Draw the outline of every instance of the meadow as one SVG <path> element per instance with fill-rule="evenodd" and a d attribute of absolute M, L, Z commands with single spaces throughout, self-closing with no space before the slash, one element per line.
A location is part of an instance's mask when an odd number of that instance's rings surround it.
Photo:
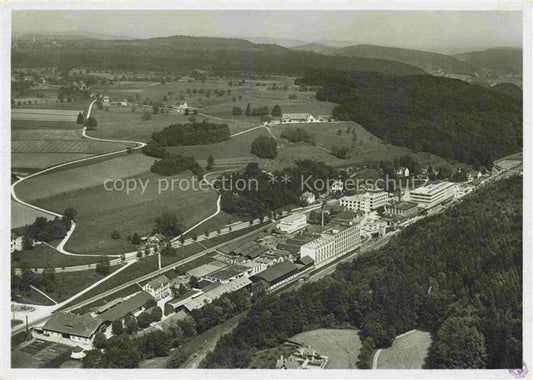
<path fill-rule="evenodd" d="M 362 346 L 357 330 L 341 329 L 318 329 L 301 333 L 294 336 L 289 340 L 305 345 L 308 345 L 322 355 L 328 356 L 328 362 L 325 369 L 355 369 L 358 355 Z"/>
<path fill-rule="evenodd" d="M 29 109 L 15 108 L 11 110 L 11 118 L 17 120 L 35 120 L 52 122 L 55 121 L 71 121 L 75 122 L 79 113 L 83 111 L 83 108 L 77 110 L 57 109 L 43 109 L 33 108 Z"/>
<path fill-rule="evenodd" d="M 15 268 L 20 267 L 25 263 L 30 268 L 58 268 L 70 266 L 76 266 L 80 265 L 93 264 L 99 261 L 99 257 L 65 255 L 59 252 L 55 249 L 43 243 L 34 247 L 30 250 L 19 251 L 17 255 L 11 255 L 11 267 Z M 14 259 L 18 256 L 18 260 Z M 88 266 L 87 269 L 91 269 Z"/>
<path fill-rule="evenodd" d="M 52 218 L 52 216 L 16 202 L 11 200 L 11 229 L 21 227 L 33 223 L 37 217 L 41 217 Z"/>
<path fill-rule="evenodd" d="M 17 185 L 16 190 L 17 196 L 26 201 L 35 201 L 63 194 L 65 195 L 84 188 L 98 186 L 102 187 L 106 179 L 117 179 L 131 177 L 147 171 L 156 159 L 140 154 L 131 154 L 77 167 L 69 167 L 62 170 L 55 171 L 31 178 Z"/>
<path fill-rule="evenodd" d="M 395 339 L 391 347 L 381 351 L 377 361 L 377 369 L 422 369 L 431 343 L 431 336 L 429 332 L 415 330 L 412 332 Z"/>
<path fill-rule="evenodd" d="M 146 172 L 128 178 L 137 182 L 137 189 L 127 195 L 126 191 L 106 190 L 102 184 L 61 194 L 36 202 L 41 207 L 61 213 L 66 207 L 72 207 L 79 211 L 76 219 L 77 227 L 66 245 L 66 249 L 76 253 L 97 254 L 119 254 L 125 252 L 135 251 L 136 247 L 125 238 L 135 232 L 141 235 L 148 234 L 152 231 L 155 219 L 165 212 L 174 213 L 180 217 L 185 228 L 189 227 L 216 211 L 216 202 L 218 195 L 211 189 L 200 189 L 197 180 L 193 179 L 192 174 L 182 173 L 181 175 L 165 178 L 169 184 L 168 190 L 159 192 L 159 181 L 162 177 L 150 172 Z M 112 239 L 110 233 L 115 230 L 120 233 L 121 239 Z M 176 181 L 173 192 L 170 184 L 172 180 L 183 181 L 180 189 Z M 139 182 L 148 183 L 143 193 Z"/>

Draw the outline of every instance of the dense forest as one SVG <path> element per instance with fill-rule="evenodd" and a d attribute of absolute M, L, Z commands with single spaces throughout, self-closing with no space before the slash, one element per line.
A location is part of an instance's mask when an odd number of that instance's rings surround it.
<path fill-rule="evenodd" d="M 373 73 L 360 73 L 325 70 L 308 70 L 300 83 L 324 86 L 316 94 L 317 99 L 340 103 L 333 110 L 333 115 L 336 119 L 357 121 L 373 134 L 390 143 L 411 148 L 417 151 L 425 151 L 447 158 L 470 164 L 475 167 L 484 166 L 490 169 L 494 160 L 522 149 L 522 104 L 520 100 L 491 89 L 469 84 L 463 81 L 426 75 L 397 76 Z"/>
<path fill-rule="evenodd" d="M 189 72 L 195 69 L 222 71 L 230 70 L 293 74 L 300 73 L 309 68 L 325 68 L 336 67 L 347 70 L 367 71 L 393 73 L 398 75 L 423 74 L 422 70 L 404 63 L 386 60 L 354 57 L 334 57 L 308 52 L 298 52 L 276 45 L 254 43 L 238 39 L 176 36 L 138 40 L 66 40 L 58 44 L 44 43 L 40 41 L 34 42 L 30 39 L 16 41 L 12 50 L 12 67 L 85 67 L 105 69 L 140 70 L 163 70 L 179 72 Z"/>
<path fill-rule="evenodd" d="M 169 126 L 158 132 L 154 132 L 152 135 L 152 139 L 160 145 L 163 146 L 178 146 L 197 145 L 215 143 L 231 139 L 230 138 L 230 131 L 228 125 L 224 124 L 215 124 L 205 121 L 199 122 L 184 124 L 174 124 Z"/>
<path fill-rule="evenodd" d="M 415 328 L 430 331 L 433 337 L 426 368 L 522 368 L 522 177 L 513 177 L 487 186 L 470 195 L 460 204 L 438 215 L 428 217 L 406 228 L 384 247 L 360 256 L 350 263 L 340 264 L 332 275 L 315 282 L 303 285 L 299 290 L 279 295 L 261 295 L 257 297 L 246 317 L 231 334 L 221 338 L 214 351 L 207 356 L 203 366 L 210 368 L 246 367 L 255 350 L 273 347 L 300 332 L 323 327 L 352 328 L 358 329 L 366 347 L 370 341 L 377 348 L 389 346 L 396 335 Z"/>

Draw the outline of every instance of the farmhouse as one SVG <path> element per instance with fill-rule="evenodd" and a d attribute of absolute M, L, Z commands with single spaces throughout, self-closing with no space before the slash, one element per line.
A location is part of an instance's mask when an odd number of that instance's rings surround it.
<path fill-rule="evenodd" d="M 170 295 L 170 281 L 165 275 L 161 275 L 146 283 L 143 287 L 143 290 L 148 293 L 157 300 L 164 298 Z"/>
<path fill-rule="evenodd" d="M 300 347 L 292 354 L 286 358 L 282 355 L 276 362 L 276 369 L 324 369 L 328 361 L 328 357 L 318 354 L 315 350 L 310 347 Z"/>
<path fill-rule="evenodd" d="M 308 123 L 315 122 L 315 119 L 311 114 L 307 113 L 284 113 L 282 116 L 282 123 Z"/>
<path fill-rule="evenodd" d="M 94 318 L 88 315 L 79 315 L 63 312 L 59 312 L 52 315 L 42 328 L 42 338 L 48 340 L 69 345 L 81 345 L 85 347 L 92 347 L 92 341 L 99 328 L 105 321 L 99 318 Z"/>

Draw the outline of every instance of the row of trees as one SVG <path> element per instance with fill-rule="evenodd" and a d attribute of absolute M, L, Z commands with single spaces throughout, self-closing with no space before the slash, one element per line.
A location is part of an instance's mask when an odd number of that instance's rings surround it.
<path fill-rule="evenodd" d="M 361 367 L 368 366 L 371 350 L 390 346 L 395 336 L 411 329 L 421 329 L 432 333 L 432 343 L 426 363 L 426 368 L 522 368 L 522 177 L 516 177 L 494 183 L 472 194 L 459 205 L 441 214 L 426 218 L 406 228 L 387 245 L 375 251 L 359 256 L 352 262 L 340 264 L 332 275 L 321 280 L 303 285 L 299 290 L 287 293 L 282 296 L 270 295 L 259 297 L 245 318 L 231 334 L 221 338 L 214 351 L 207 356 L 204 365 L 209 368 L 246 368 L 254 351 L 276 346 L 299 332 L 321 328 L 358 328 L 364 345 L 359 360 Z"/>

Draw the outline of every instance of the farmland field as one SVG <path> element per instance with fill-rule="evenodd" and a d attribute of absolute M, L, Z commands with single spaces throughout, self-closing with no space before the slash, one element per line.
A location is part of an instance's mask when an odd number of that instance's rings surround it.
<path fill-rule="evenodd" d="M 358 355 L 361 348 L 361 343 L 357 330 L 339 329 L 318 329 L 301 333 L 294 336 L 289 340 L 305 345 L 309 345 L 319 353 L 328 357 L 328 362 L 325 369 L 355 369 Z"/>
<path fill-rule="evenodd" d="M 77 160 L 93 156 L 93 154 L 67 153 L 11 153 L 11 167 L 17 169 L 43 169 L 63 163 Z"/>
<path fill-rule="evenodd" d="M 62 267 L 84 265 L 97 262 L 100 258 L 99 257 L 79 256 L 64 255 L 53 248 L 45 244 L 41 244 L 34 247 L 30 250 L 25 250 L 18 253 L 19 261 L 15 260 L 15 256 L 11 254 L 11 265 L 13 268 L 17 267 L 21 267 L 23 263 L 27 264 L 29 268 L 40 268 L 55 267 L 59 268 Z"/>
<path fill-rule="evenodd" d="M 11 132 L 12 134 L 16 131 L 28 129 L 32 130 L 43 129 L 60 129 L 64 131 L 67 130 L 80 130 L 83 126 L 72 121 L 56 121 L 34 120 L 19 120 L 11 119 Z"/>
<path fill-rule="evenodd" d="M 17 120 L 27 120 L 50 121 L 71 121 L 75 122 L 79 113 L 83 111 L 83 108 L 75 110 L 57 109 L 40 109 L 36 108 L 28 109 L 14 108 L 11 112 L 11 118 Z"/>
<path fill-rule="evenodd" d="M 47 199 L 42 199 L 36 202 L 41 207 L 61 213 L 67 207 L 74 207 L 79 213 L 76 219 L 77 227 L 66 245 L 66 249 L 77 253 L 100 254 L 119 254 L 137 249 L 127 241 L 126 237 L 136 232 L 140 234 L 148 234 L 152 229 L 154 220 L 164 212 L 172 212 L 182 218 L 185 228 L 189 227 L 204 218 L 212 214 L 216 209 L 217 194 L 211 189 L 206 191 L 198 188 L 197 180 L 191 180 L 192 175 L 184 173 L 178 176 L 168 177 L 168 180 L 184 181 L 182 190 L 176 185 L 172 192 L 169 184 L 168 191 L 159 191 L 159 179 L 163 178 L 149 171 L 130 178 L 137 181 L 137 190 L 128 194 L 124 191 L 108 191 L 104 188 L 102 183 L 87 188 L 56 195 Z M 110 233 L 115 230 L 121 234 L 121 239 L 111 239 Z M 148 183 L 143 194 L 138 182 Z M 186 190 L 185 185 L 190 183 L 190 188 Z M 191 187 L 196 186 L 197 191 Z"/>
<path fill-rule="evenodd" d="M 61 194 L 68 194 L 74 191 L 89 187 L 98 186 L 102 187 L 106 179 L 116 179 L 130 177 L 144 172 L 150 168 L 155 159 L 141 154 L 133 154 L 107 160 L 84 166 L 66 169 L 34 177 L 23 182 L 16 187 L 17 196 L 26 201 L 33 201 Z"/>
<path fill-rule="evenodd" d="M 422 369 L 426 357 L 431 343 L 431 333 L 415 330 L 414 331 L 403 336 L 395 339 L 391 347 L 381 351 L 377 361 L 377 369 Z"/>
<path fill-rule="evenodd" d="M 11 229 L 21 227 L 30 224 L 34 222 L 35 218 L 40 217 L 53 218 L 52 215 L 44 213 L 29 207 L 13 201 L 11 201 Z"/>

